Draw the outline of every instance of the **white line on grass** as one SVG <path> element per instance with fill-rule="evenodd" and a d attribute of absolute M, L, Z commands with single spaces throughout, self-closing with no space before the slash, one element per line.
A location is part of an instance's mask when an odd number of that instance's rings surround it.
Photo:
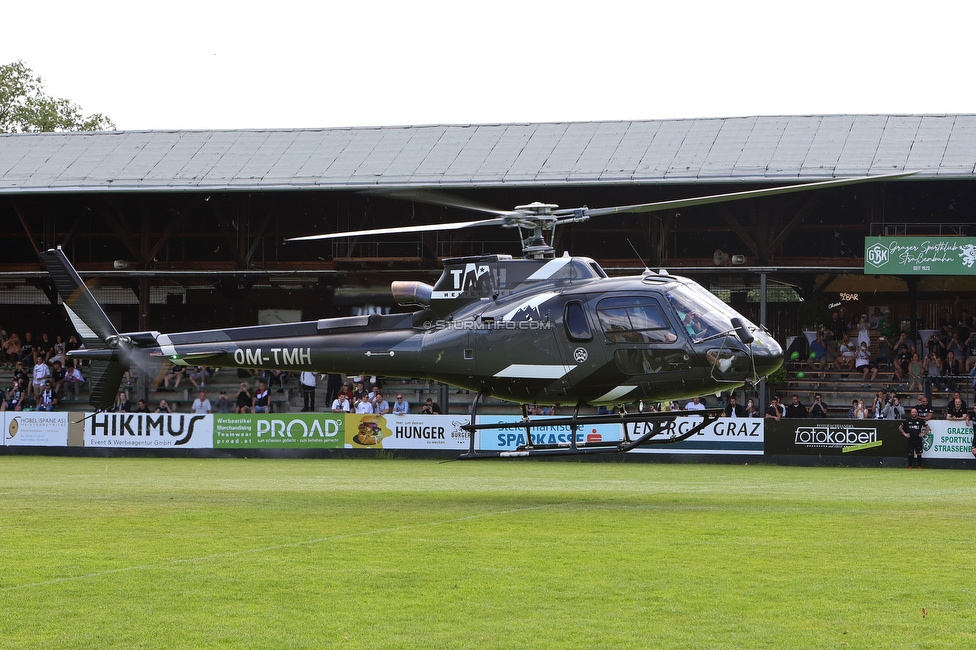
<path fill-rule="evenodd" d="M 249 554 L 260 553 L 287 548 L 309 546 L 332 541 L 364 536 L 395 533 L 406 530 L 438 526 L 467 521 L 476 519 L 565 506 L 572 502 L 559 503 L 497 511 L 471 515 L 439 521 L 405 525 L 397 527 L 350 533 L 237 551 L 213 554 L 199 557 L 174 559 L 164 562 L 124 567 L 24 584 L 4 587 L 0 587 L 0 592 L 7 592 L 68 582 L 91 579 L 126 572 L 148 570 L 198 562 L 222 559 Z"/>

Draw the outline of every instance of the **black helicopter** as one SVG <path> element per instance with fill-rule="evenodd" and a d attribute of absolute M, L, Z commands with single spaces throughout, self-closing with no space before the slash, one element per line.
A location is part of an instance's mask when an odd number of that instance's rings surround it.
<path fill-rule="evenodd" d="M 118 333 L 60 248 L 46 251 L 41 257 L 86 348 L 69 353 L 70 358 L 90 360 L 94 368 L 90 403 L 98 409 L 110 408 L 126 369 L 165 362 L 182 365 L 333 372 L 351 369 L 389 377 L 426 378 L 476 392 L 472 417 L 482 394 L 515 402 L 569 405 L 576 409 L 568 422 L 580 422 L 581 405 L 632 404 L 700 396 L 756 382 L 783 365 L 783 350 L 768 331 L 755 325 L 693 281 L 660 271 L 627 277 L 609 277 L 595 261 L 586 257 L 556 256 L 550 242 L 556 226 L 614 213 L 655 211 L 890 178 L 896 175 L 843 179 L 646 204 L 595 209 L 561 209 L 551 204 L 533 203 L 477 221 L 315 235 L 291 241 L 494 225 L 527 229 L 521 260 L 500 254 L 447 259 L 441 276 L 433 286 L 420 282 L 393 282 L 392 293 L 400 305 L 415 308 L 410 313 L 332 318 L 306 322 L 163 334 L 155 331 Z M 612 447 L 597 445 L 590 451 L 622 451 L 660 436 L 663 428 L 653 430 Z M 672 434 L 663 442 L 674 442 L 689 436 Z M 567 453 L 580 453 L 574 438 Z"/>

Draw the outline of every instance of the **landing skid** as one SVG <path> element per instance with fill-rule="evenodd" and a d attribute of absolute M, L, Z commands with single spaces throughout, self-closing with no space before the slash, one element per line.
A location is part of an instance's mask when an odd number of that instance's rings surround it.
<path fill-rule="evenodd" d="M 467 452 L 459 456 L 458 460 L 544 456 L 565 456 L 591 454 L 623 453 L 642 446 L 674 444 L 694 436 L 722 415 L 722 411 L 718 409 L 645 413 L 578 416 L 581 405 L 577 405 L 572 416 L 532 421 L 528 417 L 519 422 L 476 424 L 477 407 L 482 395 L 478 394 L 472 402 L 471 423 L 461 427 L 469 433 L 469 448 Z M 489 451 L 476 449 L 477 432 L 521 428 L 525 431 L 526 443 L 511 451 Z M 621 424 L 621 439 L 611 441 L 578 439 L 579 429 L 597 424 Z M 569 428 L 569 442 L 552 444 L 537 444 L 533 442 L 532 429 L 544 428 Z M 675 427 L 678 417 L 697 416 L 703 420 L 680 434 Z"/>

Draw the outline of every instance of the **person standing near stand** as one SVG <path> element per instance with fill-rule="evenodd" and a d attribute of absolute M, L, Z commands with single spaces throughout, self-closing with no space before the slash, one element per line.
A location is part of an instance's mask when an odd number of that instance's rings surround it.
<path fill-rule="evenodd" d="M 919 417 L 919 412 L 917 408 L 913 407 L 910 412 L 910 417 L 906 419 L 899 425 L 899 429 L 908 441 L 907 455 L 908 461 L 908 468 L 912 468 L 913 464 L 913 458 L 917 458 L 917 467 L 921 469 L 923 434 L 932 430 L 924 420 Z"/>
<path fill-rule="evenodd" d="M 315 410 L 315 401 L 316 377 L 314 372 L 304 371 L 300 373 L 300 381 L 303 400 L 303 405 L 302 412 L 310 412 Z"/>

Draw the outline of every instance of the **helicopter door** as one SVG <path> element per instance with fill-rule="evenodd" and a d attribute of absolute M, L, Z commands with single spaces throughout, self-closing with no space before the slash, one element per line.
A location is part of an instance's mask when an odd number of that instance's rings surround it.
<path fill-rule="evenodd" d="M 685 346 L 683 337 L 679 337 L 658 301 L 650 296 L 620 296 L 602 299 L 597 306 L 597 314 L 605 339 L 609 343 L 615 365 L 620 372 L 631 377 L 647 376 L 648 381 L 654 379 L 648 376 L 665 372 L 691 370 L 691 358 Z"/>

